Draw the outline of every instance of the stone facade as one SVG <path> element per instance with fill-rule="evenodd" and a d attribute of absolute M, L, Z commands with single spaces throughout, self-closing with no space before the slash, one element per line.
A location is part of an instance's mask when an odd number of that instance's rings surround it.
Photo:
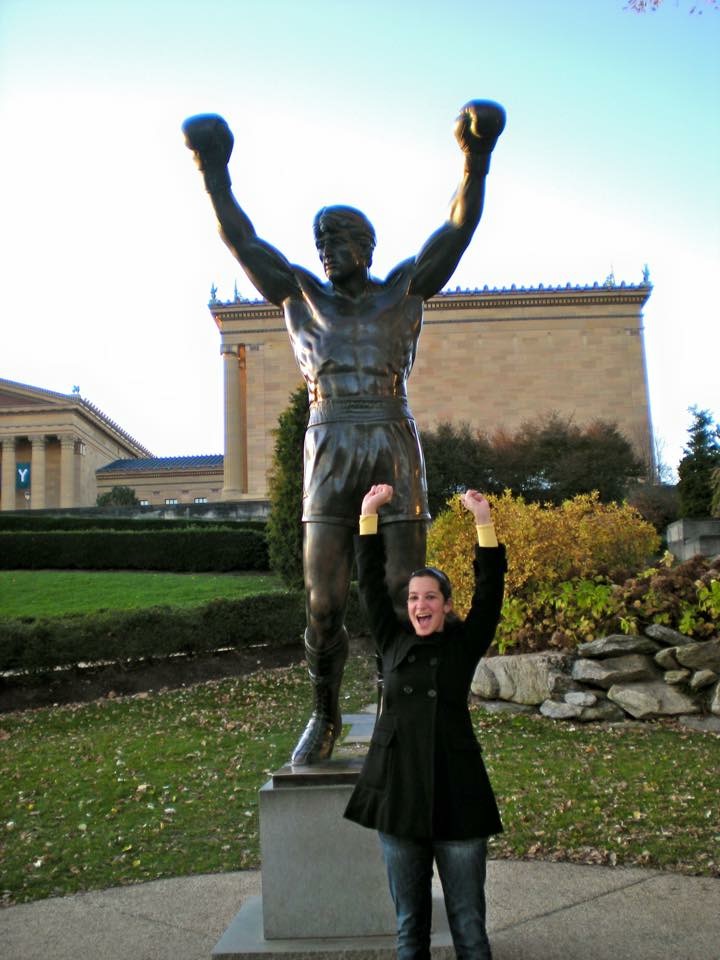
<path fill-rule="evenodd" d="M 513 429 L 534 416 L 556 412 L 582 425 L 596 418 L 615 421 L 646 462 L 651 462 L 652 441 L 643 344 L 642 309 L 651 291 L 650 284 L 460 291 L 442 293 L 426 303 L 417 359 L 408 387 L 410 402 L 421 431 L 448 420 L 486 430 Z M 153 507 L 210 502 L 265 502 L 278 418 L 302 380 L 290 347 L 281 310 L 263 301 L 227 303 L 212 301 L 209 309 L 220 332 L 225 394 L 224 455 L 151 459 L 149 452 L 86 400 L 0 379 L 0 438 L 2 442 L 2 510 L 94 506 L 96 495 L 110 490 L 113 485 L 131 486 L 140 500 Z M 16 487 L 16 465 L 31 463 L 34 490 Z"/>
<path fill-rule="evenodd" d="M 98 495 L 109 492 L 113 486 L 126 486 L 132 489 L 143 507 L 163 507 L 170 508 L 181 505 L 215 503 L 221 500 L 223 484 L 223 455 L 178 457 L 126 459 L 111 462 L 98 470 L 96 475 Z"/>
<path fill-rule="evenodd" d="M 652 445 L 643 338 L 642 309 L 652 289 L 648 284 L 607 286 L 591 286 L 444 292 L 427 302 L 415 366 L 408 387 L 411 406 L 420 429 L 431 429 L 441 421 L 466 422 L 479 429 L 515 428 L 538 415 L 556 412 L 582 425 L 596 418 L 615 421 L 646 463 L 652 461 Z M 225 375 L 225 477 L 224 498 L 265 497 L 273 449 L 272 432 L 293 391 L 302 383 L 287 337 L 282 311 L 263 301 L 251 302 L 239 300 L 229 303 L 211 302 L 210 310 L 220 332 Z"/>
<path fill-rule="evenodd" d="M 80 507 L 95 505 L 97 490 L 96 471 L 109 462 L 118 459 L 150 456 L 148 451 L 88 401 L 75 394 L 66 395 L 0 378 L 0 506 L 3 511 Z"/>

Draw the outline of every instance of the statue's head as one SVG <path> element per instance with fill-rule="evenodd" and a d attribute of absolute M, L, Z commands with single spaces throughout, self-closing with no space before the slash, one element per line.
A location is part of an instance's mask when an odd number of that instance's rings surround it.
<path fill-rule="evenodd" d="M 335 205 L 322 208 L 315 217 L 313 225 L 316 244 L 319 250 L 330 239 L 336 237 L 344 242 L 350 242 L 358 251 L 367 268 L 371 265 L 376 239 L 374 228 L 365 215 L 361 211 L 349 206 Z"/>

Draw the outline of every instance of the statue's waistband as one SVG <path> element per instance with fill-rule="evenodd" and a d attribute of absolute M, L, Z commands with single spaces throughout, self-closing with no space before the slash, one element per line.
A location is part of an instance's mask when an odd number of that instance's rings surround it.
<path fill-rule="evenodd" d="M 318 400 L 310 404 L 309 426 L 336 421 L 359 422 L 412 419 L 412 414 L 406 397 L 364 397 L 337 397 Z"/>

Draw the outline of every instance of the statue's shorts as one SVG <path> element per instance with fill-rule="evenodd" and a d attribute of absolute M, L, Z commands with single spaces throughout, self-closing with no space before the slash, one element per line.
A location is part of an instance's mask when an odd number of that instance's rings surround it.
<path fill-rule="evenodd" d="M 363 496 L 373 484 L 388 483 L 395 487 L 392 501 L 380 510 L 382 523 L 402 521 L 423 521 L 429 519 L 424 461 L 417 428 L 405 398 L 348 397 L 320 400 L 311 404 L 304 445 L 303 522 L 325 522 L 357 527 Z"/>

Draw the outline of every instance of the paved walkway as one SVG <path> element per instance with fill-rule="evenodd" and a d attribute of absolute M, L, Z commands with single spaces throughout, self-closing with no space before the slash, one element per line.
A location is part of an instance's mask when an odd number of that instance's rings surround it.
<path fill-rule="evenodd" d="M 490 861 L 488 873 L 489 929 L 495 960 L 720 960 L 720 880 L 683 876 L 655 871 L 540 862 Z M 165 880 L 0 909 L 0 956 L 5 960 L 210 960 L 215 945 L 244 902 L 260 893 L 260 873 L 255 871 Z M 274 952 L 293 953 L 276 942 Z"/>

